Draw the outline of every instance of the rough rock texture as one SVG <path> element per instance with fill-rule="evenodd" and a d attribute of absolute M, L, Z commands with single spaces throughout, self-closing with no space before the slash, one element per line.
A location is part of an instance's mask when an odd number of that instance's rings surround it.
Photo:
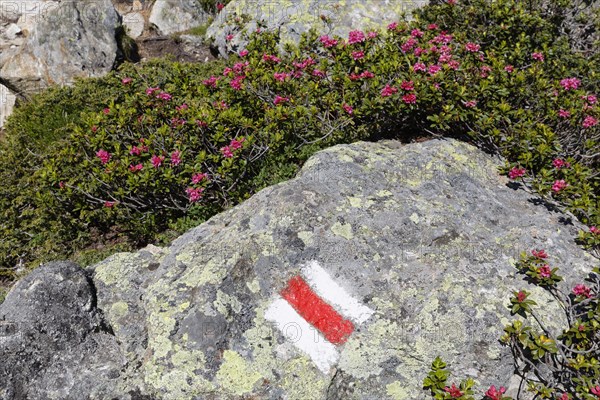
<path fill-rule="evenodd" d="M 406 0 L 402 1 L 382 0 L 348 0 L 344 1 L 318 0 L 288 0 L 282 1 L 260 0 L 232 0 L 218 15 L 207 31 L 207 38 L 213 41 L 213 45 L 224 58 L 230 51 L 236 52 L 243 49 L 247 42 L 241 31 L 253 32 L 257 27 L 257 23 L 261 21 L 269 30 L 280 29 L 282 44 L 288 42 L 297 43 L 302 33 L 306 32 L 311 28 L 315 28 L 322 34 L 333 34 L 347 37 L 348 32 L 358 29 L 381 28 L 389 23 L 397 20 L 401 14 L 426 4 L 426 0 Z M 247 16 L 240 29 L 232 19 L 243 16 Z M 232 40 L 225 39 L 230 34 L 234 35 Z"/>
<path fill-rule="evenodd" d="M 110 0 L 86 0 L 84 1 L 46 2 L 39 6 L 38 15 L 33 19 L 28 13 L 23 13 L 18 19 L 26 18 L 32 26 L 24 44 L 8 57 L 2 57 L 2 66 L 0 70 L 0 82 L 15 92 L 23 95 L 37 91 L 50 84 L 66 84 L 72 82 L 73 78 L 79 76 L 100 76 L 111 70 L 117 56 L 117 45 L 115 37 L 115 31 L 119 24 L 119 18 Z"/>
<path fill-rule="evenodd" d="M 59 362 L 65 370 L 53 369 L 55 381 L 85 380 L 83 371 L 93 371 L 98 359 L 76 358 L 80 346 L 96 337 L 106 338 L 106 367 L 93 382 L 99 386 L 77 385 L 79 398 L 104 398 L 107 379 L 114 377 L 112 388 L 117 398 L 206 399 L 426 399 L 420 385 L 433 359 L 440 354 L 460 377 L 472 376 L 482 388 L 492 383 L 511 387 L 512 363 L 507 351 L 496 342 L 509 318 L 507 308 L 509 291 L 529 286 L 515 273 L 513 265 L 521 249 L 545 248 L 570 286 L 591 269 L 592 258 L 572 241 L 579 226 L 567 216 L 550 210 L 524 191 L 509 188 L 496 170 L 500 162 L 462 142 L 434 140 L 409 146 L 391 142 L 339 145 L 314 155 L 295 179 L 266 189 L 236 207 L 187 232 L 166 249 L 151 247 L 135 253 L 116 254 L 91 268 L 97 300 L 95 304 L 82 271 L 77 286 L 71 278 L 59 279 L 52 268 L 37 271 L 9 293 L 5 304 L 0 306 L 0 321 L 38 321 L 47 332 L 72 329 L 74 334 L 39 342 L 38 336 L 28 339 L 30 322 L 15 326 L 16 345 L 2 338 L 2 352 L 22 364 L 15 370 L 5 366 L 1 380 L 56 399 L 52 388 L 66 386 L 43 378 L 27 379 L 17 371 L 29 370 L 34 378 Z M 375 312 L 339 348 L 339 361 L 323 374 L 306 354 L 296 348 L 264 314 L 290 279 L 309 261 L 318 261 L 332 278 L 354 298 Z M 52 359 L 36 364 L 37 356 L 13 354 L 24 346 L 54 347 Z M 555 302 L 542 308 L 545 323 L 556 330 L 562 318 Z M 99 328 L 92 335 L 96 305 L 101 310 L 114 337 Z M 32 312 L 29 298 L 37 293 L 53 293 Z M 550 299 L 542 290 L 529 287 L 539 305 Z M 63 320 L 75 315 L 71 329 Z M 73 296 L 74 301 L 62 302 L 63 296 Z M 124 368 L 109 375 L 116 364 Z"/>
<path fill-rule="evenodd" d="M 6 118 L 11 114 L 15 104 L 16 97 L 9 89 L 4 86 L 0 84 L 0 128 L 2 128 L 4 124 Z"/>
<path fill-rule="evenodd" d="M 209 15 L 202 9 L 199 1 L 193 0 L 157 0 L 154 4 L 150 15 L 149 22 L 155 25 L 162 34 L 166 35 L 177 32 L 181 32 L 201 25 L 207 23 Z"/>

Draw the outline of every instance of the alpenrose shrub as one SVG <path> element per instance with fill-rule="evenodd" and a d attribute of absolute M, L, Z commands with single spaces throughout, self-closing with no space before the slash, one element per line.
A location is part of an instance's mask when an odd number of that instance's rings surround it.
<path fill-rule="evenodd" d="M 113 84 L 119 87 L 119 98 L 83 115 L 75 126 L 66 127 L 68 138 L 53 145 L 56 150 L 32 172 L 34 209 L 47 210 L 56 225 L 64 219 L 105 231 L 118 232 L 141 243 L 153 240 L 161 231 L 186 217 L 199 221 L 242 200 L 259 189 L 293 173 L 312 152 L 334 144 L 386 137 L 404 139 L 423 134 L 463 136 L 509 159 L 505 173 L 515 168 L 523 173 L 517 178 L 567 207 L 589 226 L 598 226 L 597 138 L 599 134 L 596 65 L 576 55 L 564 56 L 569 50 L 552 25 L 534 12 L 526 14 L 518 2 L 504 2 L 511 7 L 496 9 L 498 3 L 479 1 L 479 9 L 456 2 L 425 8 L 423 13 L 436 21 L 393 22 L 382 31 L 353 31 L 345 38 L 307 34 L 297 46 L 288 46 L 285 54 L 277 54 L 277 34 L 268 31 L 251 32 L 251 43 L 218 72 L 208 76 L 188 76 L 177 85 L 128 67 L 113 76 Z M 498 26 L 480 23 L 472 29 L 452 29 L 463 14 L 493 17 Z M 18 251 L 27 253 L 34 242 L 21 241 Z M 552 165 L 557 158 L 570 164 L 565 168 Z M 509 37 L 494 33 L 509 26 Z M 494 34 L 482 35 L 487 28 Z"/>
<path fill-rule="evenodd" d="M 564 312 L 563 318 L 567 323 L 559 335 L 553 335 L 553 331 L 544 325 L 541 318 L 536 314 L 537 303 L 530 298 L 530 293 L 524 290 L 515 291 L 510 299 L 510 309 L 512 314 L 522 316 L 505 327 L 500 342 L 511 349 L 515 362 L 516 373 L 525 380 L 527 389 L 535 398 L 544 399 L 569 400 L 582 399 L 596 400 L 600 398 L 600 302 L 598 296 L 600 292 L 600 268 L 594 268 L 587 278 L 566 291 L 558 285 L 562 280 L 547 253 L 543 250 L 533 249 L 530 254 L 523 252 L 516 266 L 519 273 L 523 275 L 526 281 L 543 288 L 557 301 Z M 458 386 L 448 383 L 449 372 L 445 369 L 447 365 L 438 357 L 432 364 L 432 369 L 424 380 L 424 389 L 428 390 L 435 399 L 475 399 L 472 388 L 475 383 L 470 379 L 461 381 Z M 500 386 L 491 386 L 480 398 L 487 400 L 507 400 L 513 397 L 504 396 L 505 388 Z"/>

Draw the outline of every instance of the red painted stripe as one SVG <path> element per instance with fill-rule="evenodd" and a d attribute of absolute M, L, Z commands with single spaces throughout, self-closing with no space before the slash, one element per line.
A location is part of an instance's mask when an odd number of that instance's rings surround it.
<path fill-rule="evenodd" d="M 354 326 L 351 321 L 345 319 L 327 303 L 318 296 L 300 276 L 295 276 L 288 282 L 288 286 L 282 290 L 281 295 L 305 320 L 319 330 L 325 337 L 329 341 L 334 344 L 340 344 L 345 343 L 350 335 L 354 330 Z"/>

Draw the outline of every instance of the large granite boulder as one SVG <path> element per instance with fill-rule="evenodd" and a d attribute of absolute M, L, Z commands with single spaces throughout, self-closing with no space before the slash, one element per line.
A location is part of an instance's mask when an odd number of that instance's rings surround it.
<path fill-rule="evenodd" d="M 295 179 L 266 189 L 181 236 L 168 248 L 149 247 L 138 252 L 117 254 L 84 271 L 59 275 L 54 267 L 42 267 L 13 289 L 0 309 L 0 321 L 11 328 L 8 336 L 0 339 L 2 359 L 20 360 L 20 367 L 0 370 L 0 381 L 42 398 L 252 399 L 426 399 L 421 382 L 435 356 L 442 356 L 461 377 L 473 377 L 481 389 L 493 383 L 517 388 L 510 353 L 496 341 L 510 317 L 507 307 L 510 291 L 529 286 L 513 269 L 520 250 L 543 248 L 551 255 L 550 264 L 560 266 L 568 287 L 589 271 L 594 259 L 573 242 L 579 224 L 569 216 L 549 209 L 527 192 L 507 187 L 507 179 L 497 174 L 499 161 L 467 144 L 451 140 L 435 140 L 406 146 L 393 141 L 334 146 L 313 156 Z M 560 308 L 540 289 L 528 287 L 538 302 L 545 324 L 555 330 L 562 324 Z M 91 341 L 103 342 L 104 352 L 90 358 L 96 346 Z M 91 384 L 78 384 L 98 370 Z M 6 391 L 4 399 L 17 398 Z M 54 334 L 63 331 L 74 331 L 69 335 Z"/>
<path fill-rule="evenodd" d="M 74 77 L 100 76 L 111 70 L 116 59 L 118 50 L 115 34 L 116 29 L 120 24 L 119 18 L 110 0 L 59 1 L 36 2 L 18 1 L 14 4 L 30 3 L 14 12 L 6 12 L 6 18 L 14 18 L 17 14 L 26 39 L 24 43 L 6 57 L 0 57 L 0 82 L 16 93 L 22 95 L 38 91 L 51 84 L 70 84 Z M 37 6 L 35 16 L 31 15 L 30 7 Z"/>
<path fill-rule="evenodd" d="M 149 22 L 157 27 L 160 33 L 166 35 L 191 29 L 207 23 L 210 15 L 204 11 L 201 6 L 199 1 L 193 0 L 157 0 L 154 4 L 149 18 Z"/>
<path fill-rule="evenodd" d="M 281 37 L 281 48 L 285 42 L 298 43 L 302 34 L 313 28 L 322 34 L 336 35 L 347 37 L 348 33 L 353 30 L 380 29 L 391 22 L 396 21 L 402 14 L 427 3 L 426 0 L 393 1 L 371 0 L 348 0 L 344 1 L 334 0 L 293 0 L 281 1 L 259 0 L 232 0 L 216 17 L 208 29 L 206 35 L 213 45 L 224 58 L 231 52 L 241 51 L 247 44 L 246 34 L 255 31 L 260 23 L 269 30 L 279 30 Z"/>

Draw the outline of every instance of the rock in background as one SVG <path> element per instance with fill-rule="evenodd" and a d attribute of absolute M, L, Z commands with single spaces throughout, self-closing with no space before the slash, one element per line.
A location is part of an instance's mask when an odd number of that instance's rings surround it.
<path fill-rule="evenodd" d="M 25 32 L 24 25 L 30 29 L 23 44 L 13 53 L 1 58 L 0 82 L 19 95 L 25 95 L 36 92 L 52 84 L 70 84 L 74 77 L 84 77 L 101 76 L 111 70 L 118 54 L 115 31 L 120 24 L 120 20 L 110 0 L 87 0 L 85 1 L 41 2 L 31 11 L 31 2 L 18 2 L 20 15 L 18 24 Z"/>
<path fill-rule="evenodd" d="M 0 84 L 0 128 L 2 128 L 7 117 L 11 114 L 16 101 L 16 97 L 9 89 L 4 86 Z"/>
<path fill-rule="evenodd" d="M 401 14 L 426 4 L 427 0 L 404 0 L 400 1 L 384 0 L 350 0 L 342 1 L 320 0 L 288 0 L 284 1 L 262 0 L 232 0 L 218 15 L 207 31 L 207 39 L 211 40 L 214 46 L 223 57 L 227 57 L 230 52 L 237 52 L 245 48 L 247 42 L 242 32 L 250 33 L 256 30 L 260 21 L 270 30 L 280 29 L 282 44 L 286 42 L 298 43 L 302 33 L 306 32 L 311 28 L 315 28 L 320 34 L 337 35 L 345 38 L 351 30 L 379 29 L 398 19 Z M 234 35 L 231 40 L 226 39 L 228 35 Z"/>
<path fill-rule="evenodd" d="M 563 321 L 559 306 L 542 290 L 527 284 L 513 268 L 520 251 L 544 247 L 570 287 L 590 271 L 594 259 L 574 243 L 579 222 L 536 203 L 540 200 L 522 190 L 511 189 L 495 169 L 502 163 L 467 144 L 451 140 L 435 140 L 406 146 L 393 141 L 336 146 L 311 156 L 296 179 L 265 189 L 237 207 L 216 216 L 180 237 L 168 248 L 149 247 L 136 253 L 118 253 L 89 269 L 91 281 L 69 267 L 67 276 L 52 266 L 39 268 L 13 289 L 0 309 L 0 320 L 5 327 L 0 342 L 2 360 L 19 360 L 18 368 L 0 369 L 0 380 L 35 397 L 60 398 L 94 398 L 227 399 L 242 398 L 271 399 L 415 399 L 427 397 L 420 387 L 434 357 L 442 356 L 460 377 L 473 377 L 482 388 L 491 384 L 515 387 L 511 355 L 497 341 L 509 319 L 508 298 L 511 292 L 525 287 L 542 307 L 538 308 L 546 325 L 556 330 Z M 303 344 L 325 345 L 314 329 L 301 330 L 291 315 L 272 310 L 290 279 L 300 274 L 307 279 L 305 267 L 316 262 L 350 296 L 370 311 L 356 324 L 346 343 L 333 345 L 332 357 L 319 364 L 298 346 Z M 97 370 L 93 383 L 80 383 Z M 100 345 L 107 350 L 90 358 Z"/>
<path fill-rule="evenodd" d="M 201 6 L 199 1 L 193 0 L 157 0 L 154 4 L 150 15 L 149 22 L 155 25 L 160 32 L 164 35 L 187 30 L 207 23 L 210 15 L 204 11 Z"/>

